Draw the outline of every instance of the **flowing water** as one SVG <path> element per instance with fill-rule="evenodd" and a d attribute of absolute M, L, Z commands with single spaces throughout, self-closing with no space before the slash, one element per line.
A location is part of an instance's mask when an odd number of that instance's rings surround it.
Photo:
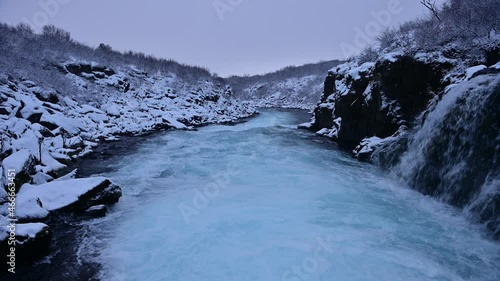
<path fill-rule="evenodd" d="M 357 162 L 347 154 L 337 150 L 334 145 L 307 132 L 297 130 L 294 125 L 307 120 L 308 115 L 301 111 L 265 110 L 257 118 L 235 126 L 208 126 L 196 131 L 173 131 L 152 137 L 132 153 L 114 161 L 111 171 L 104 174 L 123 188 L 124 196 L 105 218 L 92 221 L 81 245 L 79 255 L 82 260 L 99 261 L 102 265 L 102 280 L 180 280 L 184 281 L 263 280 L 478 280 L 500 280 L 500 245 L 484 238 L 484 231 L 481 226 L 470 224 L 458 210 L 404 187 L 373 166 Z"/>
<path fill-rule="evenodd" d="M 474 220 L 483 222 L 493 234 L 500 238 L 500 85 L 500 75 L 485 75 L 449 88 L 441 100 L 429 113 L 422 127 L 418 129 L 411 139 L 407 152 L 403 154 L 401 161 L 393 170 L 401 178 L 422 192 L 439 198 L 444 201 L 464 208 Z"/>

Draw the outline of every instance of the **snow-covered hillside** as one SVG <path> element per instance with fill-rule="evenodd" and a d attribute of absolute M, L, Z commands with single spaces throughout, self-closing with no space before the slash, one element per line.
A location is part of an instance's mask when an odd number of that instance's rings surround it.
<path fill-rule="evenodd" d="M 30 80 L 3 77 L 0 81 L 0 97 L 2 101 L 0 116 L 0 129 L 2 133 L 2 153 L 4 157 L 26 148 L 40 161 L 40 151 L 42 155 L 42 172 L 48 173 L 61 168 L 65 162 L 90 152 L 92 147 L 97 145 L 99 141 L 116 139 L 121 134 L 137 135 L 154 130 L 172 128 L 181 129 L 211 123 L 232 122 L 240 118 L 248 117 L 255 113 L 254 108 L 248 104 L 242 104 L 230 99 L 224 85 L 215 85 L 209 81 L 201 81 L 196 85 L 190 85 L 174 75 L 150 75 L 133 67 L 115 71 L 95 63 L 79 62 L 62 62 L 59 70 L 76 87 L 89 90 L 89 95 L 77 97 L 80 102 L 68 95 L 58 94 L 55 89 L 40 87 Z"/>
<path fill-rule="evenodd" d="M 271 82 L 265 82 L 250 86 L 237 95 L 240 99 L 250 101 L 261 107 L 270 107 L 293 108 L 312 109 L 316 104 L 320 96 L 322 90 L 324 78 L 323 76 L 315 75 L 308 75 L 308 76 L 297 78 L 289 78 L 283 81 Z"/>
<path fill-rule="evenodd" d="M 291 66 L 275 72 L 263 75 L 240 77 L 233 76 L 225 80 L 233 87 L 235 97 L 244 101 L 250 101 L 259 107 L 272 107 L 291 108 L 312 109 L 317 104 L 323 90 L 324 74 L 331 67 L 338 64 L 338 61 L 329 61 L 295 67 Z"/>

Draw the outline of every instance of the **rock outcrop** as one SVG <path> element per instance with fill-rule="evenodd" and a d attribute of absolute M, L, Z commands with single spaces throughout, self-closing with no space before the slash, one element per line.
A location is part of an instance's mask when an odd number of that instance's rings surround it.
<path fill-rule="evenodd" d="M 489 65 L 478 65 L 466 68 L 459 62 L 440 53 L 409 55 L 393 53 L 378 57 L 377 61 L 360 64 L 355 61 L 334 68 L 337 89 L 334 94 L 322 97 L 321 103 L 315 108 L 313 121 L 305 127 L 334 140 L 343 148 L 350 150 L 358 160 L 373 162 L 389 170 L 400 179 L 416 190 L 463 209 L 473 220 L 484 224 L 496 238 L 500 238 L 500 167 L 498 163 L 500 133 L 500 63 Z"/>
<path fill-rule="evenodd" d="M 448 63 L 437 62 L 427 63 L 408 56 L 402 55 L 372 63 L 366 63 L 359 65 L 355 63 L 344 64 L 334 69 L 337 91 L 332 95 L 322 97 L 320 105 L 316 107 L 312 129 L 318 131 L 325 128 L 337 132 L 332 135 L 331 131 L 327 132 L 338 142 L 340 146 L 350 150 L 354 149 L 364 138 L 376 136 L 380 138 L 386 138 L 396 133 L 401 126 L 410 126 L 414 122 L 416 117 L 426 109 L 430 101 L 443 90 L 446 85 L 442 80 L 447 70 L 452 66 Z M 335 119 L 341 120 L 338 127 Z"/>

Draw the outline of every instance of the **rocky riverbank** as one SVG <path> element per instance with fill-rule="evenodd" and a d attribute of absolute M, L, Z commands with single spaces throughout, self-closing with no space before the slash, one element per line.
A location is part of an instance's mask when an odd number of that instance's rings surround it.
<path fill-rule="evenodd" d="M 107 208 L 118 201 L 121 194 L 121 189 L 106 178 L 76 179 L 77 175 L 69 169 L 77 160 L 92 153 L 95 148 L 101 155 L 114 153 L 107 149 L 98 149 L 100 144 L 117 140 L 124 136 L 143 135 L 166 129 L 193 129 L 197 126 L 214 123 L 228 124 L 253 115 L 257 112 L 249 103 L 241 104 L 230 98 L 230 89 L 207 80 L 191 86 L 184 84 L 174 76 L 156 74 L 151 77 L 145 72 L 132 67 L 115 70 L 98 64 L 81 61 L 73 61 L 55 65 L 52 71 L 58 72 L 76 87 L 100 89 L 104 92 L 92 102 L 62 94 L 55 88 L 42 87 L 24 77 L 0 76 L 0 98 L 2 102 L 0 107 L 1 153 L 0 182 L 4 188 L 0 189 L 1 219 L 0 249 L 4 266 L 8 260 L 3 260 L 12 252 L 12 268 L 37 261 L 54 250 L 50 243 L 59 235 L 55 234 L 50 225 L 64 223 L 54 217 L 74 217 L 73 221 L 105 215 Z"/>

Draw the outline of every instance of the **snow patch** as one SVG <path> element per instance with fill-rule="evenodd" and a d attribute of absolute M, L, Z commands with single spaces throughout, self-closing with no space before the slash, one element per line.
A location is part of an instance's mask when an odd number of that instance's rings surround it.
<path fill-rule="evenodd" d="M 466 70 L 466 80 L 470 80 L 476 73 L 487 68 L 485 65 L 479 65 L 477 66 L 471 67 L 467 69 Z"/>
<path fill-rule="evenodd" d="M 41 208 L 49 212 L 58 210 L 68 206 L 78 201 L 81 196 L 93 190 L 108 181 L 108 179 L 103 177 L 97 177 L 93 178 L 73 179 L 68 180 L 56 181 L 36 186 L 28 185 L 23 185 L 17 197 L 19 209 L 18 210 L 24 211 L 27 205 L 34 205 L 29 203 L 38 201 L 41 202 Z"/>

